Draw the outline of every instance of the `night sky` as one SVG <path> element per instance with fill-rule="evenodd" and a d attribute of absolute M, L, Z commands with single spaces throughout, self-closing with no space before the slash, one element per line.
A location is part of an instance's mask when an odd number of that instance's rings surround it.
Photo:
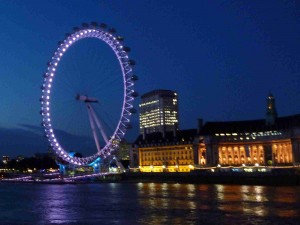
<path fill-rule="evenodd" d="M 135 73 L 140 77 L 135 89 L 141 94 L 156 89 L 170 89 L 178 92 L 180 116 L 179 125 L 181 129 L 196 128 L 198 118 L 202 118 L 206 121 L 224 121 L 257 119 L 264 118 L 266 111 L 266 98 L 270 91 L 274 95 L 279 117 L 300 113 L 300 67 L 300 4 L 296 1 L 258 1 L 200 1 L 196 0 L 182 1 L 173 0 L 113 1 L 108 0 L 102 1 L 71 1 L 53 0 L 49 1 L 31 0 L 1 0 L 0 5 L 0 41 L 1 45 L 0 56 L 0 155 L 15 156 L 19 154 L 30 156 L 37 152 L 46 152 L 48 145 L 41 128 L 40 104 L 41 86 L 48 62 L 57 47 L 57 42 L 63 40 L 66 33 L 72 32 L 72 28 L 84 22 L 103 22 L 116 29 L 118 34 L 125 37 L 124 45 L 131 47 L 130 57 L 136 61 Z M 114 107 L 119 105 L 117 92 L 122 88 L 117 79 L 121 76 L 117 62 L 109 48 L 102 43 L 84 40 L 71 48 L 65 57 L 56 76 L 56 99 L 60 100 L 68 94 L 66 83 L 76 90 L 86 91 L 81 79 L 97 83 L 95 74 L 108 77 L 105 87 L 110 87 L 113 91 L 107 104 L 112 117 L 119 112 Z M 59 108 L 59 104 L 52 103 L 56 108 L 54 119 L 61 137 L 67 145 L 71 143 L 77 146 L 90 141 L 78 131 L 84 126 L 77 123 L 77 127 L 72 127 L 72 102 Z M 132 123 L 134 127 L 125 137 L 130 141 L 134 140 L 138 133 L 138 113 Z M 85 111 L 82 120 L 87 125 L 87 115 Z M 134 102 L 137 109 L 140 98 Z M 66 77 L 71 80 L 65 82 Z M 85 76 L 79 79 L 80 74 Z"/>

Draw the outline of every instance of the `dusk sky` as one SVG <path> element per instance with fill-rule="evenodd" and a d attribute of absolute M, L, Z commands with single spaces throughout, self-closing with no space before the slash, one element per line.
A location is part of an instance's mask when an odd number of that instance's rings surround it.
<path fill-rule="evenodd" d="M 48 144 L 41 129 L 40 102 L 41 86 L 48 62 L 56 49 L 57 43 L 65 38 L 65 33 L 71 33 L 74 26 L 79 26 L 84 22 L 103 22 L 116 29 L 118 34 L 125 37 L 124 45 L 131 47 L 130 58 L 136 61 L 135 72 L 139 77 L 136 87 L 137 92 L 142 94 L 155 89 L 170 89 L 178 92 L 180 117 L 179 125 L 181 129 L 197 128 L 197 118 L 202 118 L 206 121 L 218 121 L 247 120 L 264 118 L 266 111 L 266 98 L 270 91 L 274 95 L 279 117 L 300 113 L 300 5 L 299 1 L 276 0 L 262 1 L 232 1 L 190 0 L 186 1 L 170 0 L 117 1 L 101 0 L 72 1 L 60 0 L 43 1 L 39 0 L 0 0 L 0 41 L 1 45 L 0 56 L 0 94 L 1 98 L 0 121 L 0 155 L 15 156 L 19 154 L 30 156 L 37 152 L 46 152 Z M 60 66 L 62 74 L 68 73 L 75 78 L 77 70 L 89 69 L 90 63 L 96 71 L 98 63 L 101 74 L 107 73 L 109 77 L 121 76 L 118 66 L 110 49 L 93 43 L 93 42 L 74 45 Z M 62 135 L 75 145 L 82 140 L 77 133 L 60 127 Z M 132 117 L 134 129 L 128 131 L 127 139 L 132 142 L 138 134 L 138 113 Z M 56 118 L 58 124 L 68 120 L 71 107 L 67 109 L 57 109 Z M 57 89 L 61 90 L 60 94 L 64 95 L 64 88 L 58 89 L 63 79 L 57 74 Z M 82 82 L 74 80 L 72 84 L 74 87 Z M 136 109 L 141 98 L 137 98 L 135 103 Z M 118 105 L 115 100 L 111 100 L 112 105 Z M 84 53 L 85 49 L 89 54 Z"/>

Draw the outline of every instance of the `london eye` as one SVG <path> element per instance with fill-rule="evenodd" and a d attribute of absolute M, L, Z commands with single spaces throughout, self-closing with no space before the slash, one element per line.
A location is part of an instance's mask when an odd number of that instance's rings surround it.
<path fill-rule="evenodd" d="M 42 126 L 44 127 L 45 135 L 52 149 L 59 158 L 71 164 L 81 166 L 90 164 L 99 159 L 103 159 L 112 154 L 112 152 L 116 151 L 127 130 L 131 127 L 130 116 L 137 111 L 133 107 L 133 100 L 138 94 L 134 90 L 134 83 L 138 78 L 133 72 L 134 61 L 129 58 L 128 53 L 131 49 L 123 45 L 123 37 L 116 35 L 115 29 L 111 28 L 109 29 L 106 24 L 93 22 L 91 23 L 84 23 L 79 27 L 73 28 L 73 32 L 66 35 L 64 40 L 59 42 L 58 46 L 51 59 L 48 63 L 42 86 L 42 94 L 40 100 L 41 104 Z M 69 98 L 79 106 L 84 107 L 85 110 L 80 112 L 86 117 L 86 124 L 88 124 L 90 134 L 96 151 L 85 157 L 78 157 L 69 153 L 74 149 L 68 149 L 63 142 L 63 138 L 58 136 L 58 130 L 53 122 L 55 118 L 53 115 L 53 108 L 56 104 L 53 100 L 55 91 L 54 87 L 56 81 L 67 75 L 57 74 L 63 58 L 71 48 L 77 48 L 73 44 L 89 39 L 99 40 L 106 44 L 117 60 L 119 67 L 119 74 L 110 75 L 110 77 L 119 76 L 122 84 L 119 84 L 121 90 L 119 98 L 121 103 L 119 107 L 118 118 L 114 120 L 109 126 L 110 120 L 106 120 L 96 111 L 100 104 L 101 111 L 106 109 L 103 103 L 108 97 L 103 98 L 99 95 L 95 96 L 88 91 L 93 89 L 93 82 L 89 83 L 89 88 L 82 92 L 78 90 L 73 91 Z M 112 110 L 107 110 L 106 115 L 112 114 Z M 108 91 L 104 91 L 112 96 L 115 92 L 113 88 L 111 95 Z M 97 76 L 101 81 L 101 74 Z M 90 80 L 87 75 L 85 80 Z M 109 131 L 105 127 L 111 127 Z M 63 114 L 62 110 L 58 113 Z M 61 87 L 60 90 L 66 90 Z M 80 151 L 85 151 L 85 148 Z"/>

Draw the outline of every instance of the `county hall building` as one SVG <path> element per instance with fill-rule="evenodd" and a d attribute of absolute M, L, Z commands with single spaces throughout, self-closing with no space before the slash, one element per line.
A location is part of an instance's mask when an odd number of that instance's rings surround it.
<path fill-rule="evenodd" d="M 156 132 L 143 133 L 139 135 L 132 148 L 132 167 L 139 167 L 140 171 L 145 172 L 189 172 L 195 168 L 217 166 L 283 166 L 300 165 L 300 114 L 283 117 L 278 117 L 277 114 L 274 97 L 270 94 L 267 98 L 267 110 L 265 119 L 241 121 L 213 122 L 206 122 L 203 127 L 200 119 L 198 123 L 198 129 L 182 130 L 177 130 L 177 124 L 173 127 L 173 131 L 168 131 L 164 130 Z"/>
<path fill-rule="evenodd" d="M 199 135 L 205 147 L 206 157 L 206 166 L 230 166 L 253 165 L 281 166 L 294 165 L 298 165 L 300 161 L 300 114 L 283 117 L 278 117 L 275 105 L 275 98 L 270 94 L 267 99 L 267 110 L 265 119 L 242 121 L 220 122 L 207 122 L 203 127 Z"/>

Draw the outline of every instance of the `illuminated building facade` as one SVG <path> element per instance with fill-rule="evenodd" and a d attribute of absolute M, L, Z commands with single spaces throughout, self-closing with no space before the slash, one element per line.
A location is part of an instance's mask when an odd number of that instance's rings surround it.
<path fill-rule="evenodd" d="M 199 154 L 201 147 L 199 143 L 199 138 L 197 138 L 197 129 L 192 129 L 190 130 L 180 130 L 163 133 L 157 132 L 139 136 L 134 145 L 132 151 L 135 156 L 136 161 L 134 166 L 138 166 L 141 172 L 188 172 L 193 169 L 195 164 L 198 164 Z"/>
<path fill-rule="evenodd" d="M 139 105 L 140 113 L 140 133 L 147 133 L 147 134 L 155 132 L 162 132 L 172 131 L 178 128 L 178 97 L 176 92 L 168 90 L 155 90 L 141 96 L 141 104 Z"/>
<path fill-rule="evenodd" d="M 224 165 L 226 166 L 257 165 L 296 165 L 300 163 L 300 114 L 284 117 L 277 117 L 277 113 L 275 105 L 275 98 L 270 94 L 267 99 L 267 111 L 265 119 L 244 121 L 222 122 L 207 122 L 204 126 L 200 133 L 206 152 L 206 160 L 208 166 Z"/>

